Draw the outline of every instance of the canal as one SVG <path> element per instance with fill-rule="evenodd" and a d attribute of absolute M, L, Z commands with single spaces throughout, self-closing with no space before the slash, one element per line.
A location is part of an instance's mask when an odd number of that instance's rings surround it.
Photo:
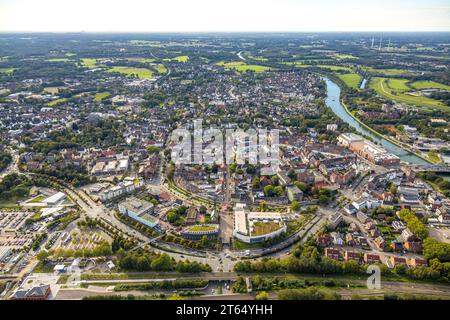
<path fill-rule="evenodd" d="M 429 164 L 426 161 L 402 148 L 395 145 L 389 141 L 375 134 L 363 126 L 352 117 L 345 109 L 342 105 L 340 101 L 340 97 L 341 91 L 340 87 L 335 83 L 327 78 L 323 78 L 326 82 L 327 90 L 327 95 L 326 102 L 327 106 L 331 108 L 334 113 L 345 122 L 355 129 L 361 134 L 367 137 L 369 137 L 374 141 L 381 145 L 388 151 L 398 156 L 402 161 L 407 162 L 413 164 Z"/>

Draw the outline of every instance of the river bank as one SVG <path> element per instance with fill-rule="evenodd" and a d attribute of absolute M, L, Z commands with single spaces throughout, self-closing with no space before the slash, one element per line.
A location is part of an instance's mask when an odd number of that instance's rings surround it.
<path fill-rule="evenodd" d="M 361 134 L 370 138 L 384 147 L 388 151 L 398 156 L 403 161 L 412 164 L 421 165 L 430 163 L 429 161 L 420 155 L 407 150 L 396 142 L 381 134 L 368 126 L 351 114 L 344 102 L 342 100 L 341 93 L 341 89 L 338 84 L 337 84 L 326 77 L 324 77 L 327 87 L 327 92 L 326 105 L 331 108 L 334 113 L 345 122 L 355 129 Z"/>

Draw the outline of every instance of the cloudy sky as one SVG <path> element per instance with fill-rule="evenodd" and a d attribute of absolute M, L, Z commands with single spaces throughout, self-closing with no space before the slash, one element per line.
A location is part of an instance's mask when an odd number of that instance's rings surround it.
<path fill-rule="evenodd" d="M 0 0 L 0 31 L 54 31 L 58 32 L 73 31 L 129 32 L 134 31 L 148 32 L 209 31 L 450 31 L 450 0 L 290 0 L 105 0 Z"/>

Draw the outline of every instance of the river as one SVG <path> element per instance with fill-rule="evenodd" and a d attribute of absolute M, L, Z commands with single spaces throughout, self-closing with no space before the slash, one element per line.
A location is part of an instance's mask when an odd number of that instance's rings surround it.
<path fill-rule="evenodd" d="M 335 83 L 327 78 L 323 78 L 326 82 L 327 88 L 327 94 L 326 103 L 328 107 L 330 107 L 337 116 L 354 128 L 361 134 L 365 136 L 369 137 L 374 141 L 381 145 L 388 151 L 398 156 L 402 161 L 407 162 L 413 164 L 428 164 L 428 162 L 413 154 L 404 149 L 397 146 L 385 139 L 375 134 L 369 130 L 364 127 L 353 118 L 345 109 L 342 105 L 340 101 L 340 97 L 341 91 L 340 87 Z"/>

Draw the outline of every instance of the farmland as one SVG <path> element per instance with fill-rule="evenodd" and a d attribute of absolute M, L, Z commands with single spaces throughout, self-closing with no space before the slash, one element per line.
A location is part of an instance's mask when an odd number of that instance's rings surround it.
<path fill-rule="evenodd" d="M 402 92 L 409 89 L 406 84 L 406 80 L 399 81 L 401 79 L 395 79 L 398 81 L 393 81 L 394 79 L 390 79 L 377 77 L 373 77 L 370 82 L 370 87 L 376 91 L 379 95 L 392 100 L 399 102 L 415 105 L 421 107 L 427 107 L 431 109 L 437 109 L 445 111 L 450 111 L 450 107 L 445 106 L 440 102 L 429 98 L 424 96 L 407 94 Z"/>
<path fill-rule="evenodd" d="M 412 73 L 406 70 L 400 69 L 377 69 L 370 67 L 364 67 L 363 69 L 373 74 L 377 74 L 385 76 L 394 76 L 411 75 Z"/>
<path fill-rule="evenodd" d="M 349 87 L 357 89 L 359 87 L 361 80 L 361 76 L 355 73 L 349 73 L 347 74 L 338 74 L 338 77 Z"/>
<path fill-rule="evenodd" d="M 189 60 L 189 56 L 183 55 L 182 56 L 178 56 L 170 59 L 165 59 L 163 60 L 170 61 L 175 61 L 184 63 L 188 61 Z"/>
<path fill-rule="evenodd" d="M 0 68 L 0 73 L 4 73 L 9 74 L 13 73 L 15 69 L 13 68 Z"/>
<path fill-rule="evenodd" d="M 135 75 L 140 78 L 152 78 L 153 74 L 151 70 L 144 68 L 135 68 L 123 66 L 115 66 L 109 69 L 108 68 L 108 72 L 115 72 L 127 75 Z"/>
<path fill-rule="evenodd" d="M 441 89 L 445 90 L 450 91 L 450 86 L 439 83 L 432 81 L 418 81 L 411 83 L 411 86 L 416 89 L 420 90 L 421 89 Z"/>
<path fill-rule="evenodd" d="M 239 61 L 240 62 L 222 62 L 224 61 L 217 63 L 217 65 L 222 66 L 226 68 L 233 69 L 239 72 L 243 72 L 252 71 L 257 73 L 264 72 L 272 69 L 269 67 L 258 65 L 247 64 L 243 62 Z"/>
<path fill-rule="evenodd" d="M 96 59 L 88 58 L 85 58 L 81 59 L 81 65 L 87 68 L 94 68 L 98 67 Z"/>
<path fill-rule="evenodd" d="M 45 61 L 52 62 L 67 62 L 71 61 L 70 59 L 66 58 L 50 58 L 52 59 L 48 59 Z"/>
<path fill-rule="evenodd" d="M 61 98 L 56 100 L 55 100 L 48 103 L 47 106 L 52 107 L 58 105 L 67 101 L 67 99 L 65 98 Z"/>
<path fill-rule="evenodd" d="M 148 58 L 136 57 L 132 57 L 127 59 L 129 61 L 144 63 L 151 63 L 155 61 L 155 59 Z"/>
<path fill-rule="evenodd" d="M 95 94 L 95 101 L 99 102 L 100 101 L 110 96 L 111 94 L 109 92 L 105 91 L 106 92 L 99 92 Z"/>
<path fill-rule="evenodd" d="M 163 74 L 167 73 L 167 68 L 162 64 L 158 64 L 154 66 L 155 70 L 160 74 Z"/>

